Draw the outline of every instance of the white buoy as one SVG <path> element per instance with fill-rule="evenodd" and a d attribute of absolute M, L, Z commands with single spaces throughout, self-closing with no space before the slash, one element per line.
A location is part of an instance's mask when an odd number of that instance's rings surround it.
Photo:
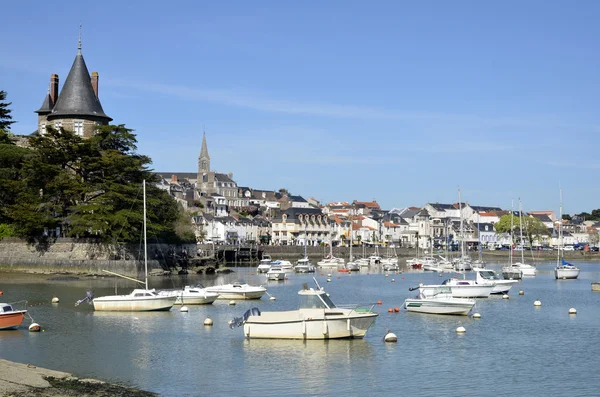
<path fill-rule="evenodd" d="M 327 282 L 331 282 L 331 279 L 329 278 L 327 278 Z"/>
<path fill-rule="evenodd" d="M 524 295 L 524 291 L 522 290 L 520 290 L 519 293 L 519 295 L 522 295 L 520 296 Z"/>
<path fill-rule="evenodd" d="M 59 298 L 55 296 L 54 296 L 51 301 L 53 303 L 59 303 Z"/>
<path fill-rule="evenodd" d="M 276 300 L 276 297 L 272 296 L 271 295 L 269 299 L 273 301 Z"/>
<path fill-rule="evenodd" d="M 210 318 L 206 318 L 204 321 L 204 325 L 207 326 L 212 326 L 213 324 L 213 320 Z"/>
<path fill-rule="evenodd" d="M 395 282 L 395 279 L 392 279 L 391 282 Z"/>
<path fill-rule="evenodd" d="M 535 302 L 534 300 L 534 306 L 538 307 L 542 305 L 541 301 L 540 300 L 536 300 Z"/>
<path fill-rule="evenodd" d="M 386 277 L 390 276 L 386 273 L 385 276 Z"/>
<path fill-rule="evenodd" d="M 481 318 L 481 314 L 479 313 L 474 313 L 472 316 L 472 317 L 477 319 Z"/>
<path fill-rule="evenodd" d="M 442 273 L 439 273 L 439 277 L 442 277 L 443 276 Z"/>
<path fill-rule="evenodd" d="M 230 300 L 229 303 L 229 305 L 235 305 L 236 304 L 235 300 Z"/>
<path fill-rule="evenodd" d="M 507 294 L 503 294 L 502 297 L 502 299 L 509 299 L 509 295 Z"/>
<path fill-rule="evenodd" d="M 37 323 L 33 322 L 29 327 L 29 331 L 32 332 L 40 332 L 41 328 L 41 326 Z"/>
<path fill-rule="evenodd" d="M 329 273 L 328 272 L 327 277 L 331 277 L 331 273 Z"/>
<path fill-rule="evenodd" d="M 466 329 L 462 326 L 460 326 L 456 328 L 456 333 L 457 333 L 461 334 L 466 332 Z"/>
<path fill-rule="evenodd" d="M 577 310 L 574 308 L 570 308 L 569 310 L 569 314 L 577 314 Z"/>
<path fill-rule="evenodd" d="M 391 332 L 387 332 L 385 336 L 384 337 L 384 341 L 389 343 L 393 343 L 397 342 L 397 338 L 396 334 L 395 334 Z"/>
<path fill-rule="evenodd" d="M 188 310 L 189 310 L 187 306 L 183 306 L 180 308 L 180 312 L 188 312 Z"/>

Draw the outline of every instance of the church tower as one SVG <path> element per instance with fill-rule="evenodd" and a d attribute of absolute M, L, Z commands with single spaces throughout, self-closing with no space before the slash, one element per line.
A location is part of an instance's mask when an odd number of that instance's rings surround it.
<path fill-rule="evenodd" d="M 215 179 L 215 172 L 210 170 L 210 158 L 208 151 L 206 140 L 206 135 L 204 132 L 203 138 L 202 145 L 200 153 L 198 160 L 198 164 L 197 185 L 199 196 L 208 196 L 216 192 Z"/>

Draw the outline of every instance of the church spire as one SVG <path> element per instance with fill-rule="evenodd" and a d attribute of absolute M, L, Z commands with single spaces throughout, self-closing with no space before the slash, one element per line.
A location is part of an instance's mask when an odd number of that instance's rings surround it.
<path fill-rule="evenodd" d="M 81 55 L 81 50 L 82 46 L 81 41 L 82 25 L 80 24 L 79 28 L 78 45 L 78 54 Z"/>
<path fill-rule="evenodd" d="M 206 140 L 206 135 L 204 131 L 201 150 L 199 158 L 198 157 L 199 171 L 200 173 L 205 172 L 209 172 L 210 170 L 210 157 L 208 153 L 208 150 Z"/>

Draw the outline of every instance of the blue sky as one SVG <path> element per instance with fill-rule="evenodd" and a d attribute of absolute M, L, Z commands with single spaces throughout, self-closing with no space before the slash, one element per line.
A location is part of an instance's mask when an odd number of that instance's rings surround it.
<path fill-rule="evenodd" d="M 61 88 L 76 54 L 79 23 L 83 24 L 83 54 L 89 70 L 100 72 L 100 98 L 105 112 L 117 122 L 136 130 L 139 151 L 150 156 L 156 171 L 195 172 L 204 128 L 214 171 L 233 174 L 239 185 L 263 189 L 287 188 L 290 192 L 326 202 L 376 199 L 384 208 L 423 205 L 427 202 L 456 202 L 459 185 L 463 199 L 474 205 L 509 207 L 512 199 L 522 198 L 524 210 L 559 210 L 559 184 L 563 190 L 565 213 L 575 213 L 600 207 L 600 157 L 598 153 L 600 70 L 598 47 L 600 3 L 596 1 L 419 1 L 196 2 L 118 1 L 88 2 L 74 1 L 44 2 L 23 1 L 3 3 L 2 52 L 0 59 L 0 89 L 7 91 L 16 121 L 12 132 L 26 134 L 36 130 L 36 110 L 41 106 L 52 73 L 60 74 Z"/>

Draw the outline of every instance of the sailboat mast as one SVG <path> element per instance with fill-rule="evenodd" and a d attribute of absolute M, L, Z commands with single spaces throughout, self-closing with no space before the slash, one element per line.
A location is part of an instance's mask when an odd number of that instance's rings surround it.
<path fill-rule="evenodd" d="M 562 202 L 562 189 L 560 189 L 560 199 L 559 218 L 558 239 L 557 261 L 557 266 L 559 265 L 560 261 L 562 246 L 562 209 L 563 211 Z"/>
<path fill-rule="evenodd" d="M 148 277 L 147 254 L 147 242 L 146 219 L 146 183 L 144 179 L 143 184 L 143 221 L 144 243 L 144 254 L 145 276 L 145 288 L 148 289 Z"/>
<path fill-rule="evenodd" d="M 460 229 L 461 249 L 461 261 L 464 256 L 465 256 L 464 249 L 464 244 L 463 227 L 462 206 L 461 202 L 460 187 L 458 190 L 459 211 L 460 223 Z"/>
<path fill-rule="evenodd" d="M 521 201 L 519 197 L 519 215 L 520 235 L 521 255 L 521 263 L 524 263 L 524 247 L 523 240 L 522 227 L 523 229 L 522 220 L 522 212 Z"/>
<path fill-rule="evenodd" d="M 511 200 L 511 219 L 510 238 L 510 263 L 512 266 L 513 260 L 513 237 L 514 217 L 514 200 Z"/>

